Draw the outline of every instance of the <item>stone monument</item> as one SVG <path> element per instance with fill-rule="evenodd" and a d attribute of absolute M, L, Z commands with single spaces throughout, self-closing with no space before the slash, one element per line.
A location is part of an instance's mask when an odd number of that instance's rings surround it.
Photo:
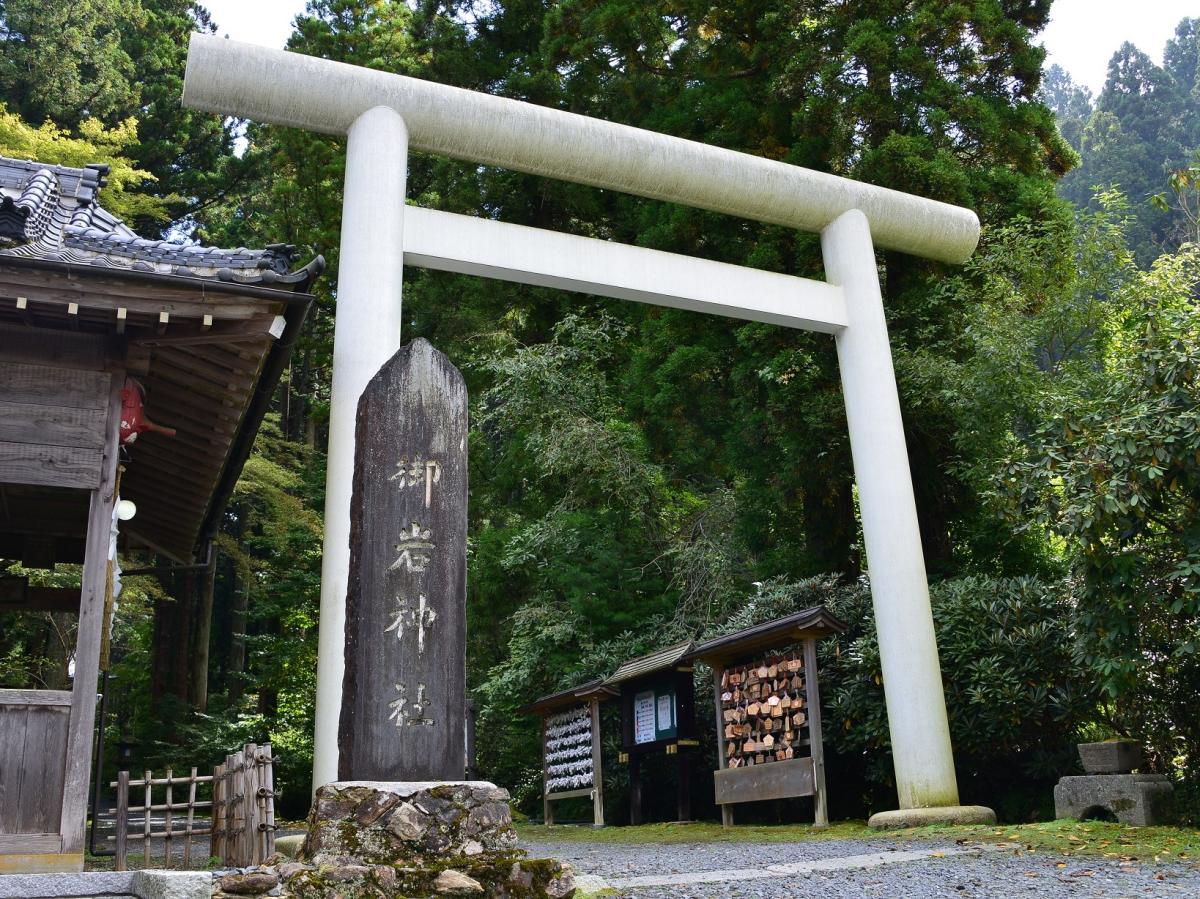
<path fill-rule="evenodd" d="M 419 338 L 398 351 L 370 381 L 359 402 L 351 515 L 351 566 L 347 592 L 345 670 L 339 742 L 339 779 L 379 781 L 459 781 L 465 777 L 466 534 L 467 518 L 467 395 L 462 376 L 444 355 Z"/>

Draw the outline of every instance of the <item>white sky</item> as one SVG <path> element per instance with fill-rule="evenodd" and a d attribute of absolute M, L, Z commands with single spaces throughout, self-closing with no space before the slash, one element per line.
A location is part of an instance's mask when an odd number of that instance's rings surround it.
<path fill-rule="evenodd" d="M 1079 82 L 1099 93 L 1105 79 L 1108 60 L 1123 41 L 1130 40 L 1159 63 L 1164 44 L 1173 35 L 1175 26 L 1184 15 L 1200 16 L 1200 2 L 1196 0 L 1054 0 L 1051 24 L 1041 37 L 1048 50 L 1048 63 L 1058 62 Z M 210 11 L 221 33 L 234 39 L 282 48 L 290 33 L 292 20 L 305 10 L 304 0 L 200 0 Z"/>

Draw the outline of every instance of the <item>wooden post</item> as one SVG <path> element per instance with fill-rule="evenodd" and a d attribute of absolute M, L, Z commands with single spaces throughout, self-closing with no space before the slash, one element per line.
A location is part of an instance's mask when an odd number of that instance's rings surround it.
<path fill-rule="evenodd" d="M 549 827 L 554 825 L 553 812 L 553 805 L 549 797 L 551 791 L 549 785 L 549 762 L 547 757 L 549 751 L 547 743 L 548 717 L 543 715 L 542 722 L 542 743 L 543 765 L 543 792 L 544 824 Z"/>
<path fill-rule="evenodd" d="M 713 676 L 714 704 L 716 712 L 717 751 L 718 769 L 727 768 L 726 747 L 726 742 L 724 734 L 725 724 L 722 713 L 722 702 L 721 697 L 722 691 L 721 680 L 723 669 L 719 663 L 712 663 Z M 733 827 L 734 821 L 732 804 L 722 803 L 720 807 L 723 828 Z"/>
<path fill-rule="evenodd" d="M 677 813 L 679 822 L 691 821 L 690 789 L 691 753 L 687 746 L 677 746 L 676 750 L 677 760 Z"/>
<path fill-rule="evenodd" d="M 426 341 L 420 338 L 400 349 L 370 381 L 359 400 L 352 499 L 350 506 L 350 565 L 345 614 L 345 669 L 339 731 L 339 777 L 344 780 L 424 781 L 462 779 L 465 771 L 466 668 L 467 391 L 461 373 Z"/>
<path fill-rule="evenodd" d="M 100 484 L 90 495 L 79 613 L 74 677 L 60 817 L 63 855 L 77 855 L 81 869 L 85 835 L 86 811 L 91 766 L 100 655 L 118 457 L 121 395 L 125 372 L 119 370 L 111 373 Z"/>
<path fill-rule="evenodd" d="M 270 744 L 265 744 L 263 748 L 264 766 L 262 774 L 262 782 L 265 790 L 264 797 L 265 808 L 264 815 L 264 822 L 266 826 L 266 835 L 263 861 L 275 854 L 276 827 L 274 814 L 273 763 L 272 748 Z"/>
<path fill-rule="evenodd" d="M 192 767 L 190 772 L 188 804 L 184 846 L 183 851 L 183 865 L 184 869 L 190 869 L 192 838 L 197 782 L 197 768 Z M 213 811 L 212 823 L 215 827 L 215 808 L 211 807 Z"/>
<path fill-rule="evenodd" d="M 212 817 L 209 856 L 223 859 L 224 849 L 224 842 L 225 808 L 223 796 L 224 782 L 224 764 L 219 764 L 213 768 L 212 793 L 212 806 L 211 811 Z"/>
<path fill-rule="evenodd" d="M 816 648 L 816 639 L 810 637 L 804 641 L 804 678 L 806 693 L 809 731 L 810 753 L 813 761 L 814 775 L 814 826 L 818 828 L 829 827 L 823 751 L 821 712 L 820 705 Z"/>
<path fill-rule="evenodd" d="M 640 753 L 632 749 L 629 754 L 630 802 L 630 824 L 635 825 L 642 824 L 642 786 L 640 773 L 641 761 Z"/>
<path fill-rule="evenodd" d="M 149 868 L 151 863 L 151 841 L 150 836 L 151 832 L 152 802 L 152 771 L 144 770 L 144 811 L 143 834 L 143 849 L 144 867 Z"/>
<path fill-rule="evenodd" d="M 164 868 L 170 868 L 172 859 L 172 817 L 173 791 L 172 783 L 173 769 L 168 767 L 166 775 L 165 796 L 165 835 L 164 839 L 165 857 Z"/>
<path fill-rule="evenodd" d="M 604 816 L 603 784 L 602 773 L 602 754 L 600 724 L 600 703 L 598 698 L 590 699 L 593 781 L 593 811 L 594 827 L 604 827 Z"/>
<path fill-rule="evenodd" d="M 121 771 L 118 774 L 117 791 L 115 849 L 116 857 L 116 871 L 127 871 L 127 842 L 129 799 L 129 771 Z"/>

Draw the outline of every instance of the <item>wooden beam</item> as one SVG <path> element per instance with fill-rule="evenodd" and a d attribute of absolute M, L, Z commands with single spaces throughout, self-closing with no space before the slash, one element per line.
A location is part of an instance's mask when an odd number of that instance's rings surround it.
<path fill-rule="evenodd" d="M 0 441 L 0 482 L 41 486 L 68 487 L 94 489 L 101 481 L 102 453 L 98 450 Z"/>
<path fill-rule="evenodd" d="M 203 317 L 208 322 L 197 327 L 185 329 L 175 328 L 169 336 L 149 336 L 135 339 L 135 343 L 142 346 L 179 346 L 212 344 L 219 345 L 263 340 L 267 338 L 276 339 L 282 334 L 282 328 L 278 327 L 277 322 L 286 322 L 282 316 L 266 314 L 242 321 L 227 322 L 214 326 L 211 314 Z"/>
<path fill-rule="evenodd" d="M 78 588 L 29 587 L 26 597 L 21 601 L 0 600 L 0 611 L 31 612 L 61 612 L 75 614 L 79 612 L 80 592 Z"/>
<path fill-rule="evenodd" d="M 84 409 L 104 409 L 108 375 L 103 372 L 68 369 L 47 365 L 34 365 L 0 361 L 0 394 L 7 402 Z"/>
<path fill-rule="evenodd" d="M 0 362 L 21 363 L 43 366 L 98 371 L 105 370 L 112 355 L 109 338 L 102 335 L 76 334 L 57 329 L 0 324 Z"/>
<path fill-rule="evenodd" d="M 119 437 L 121 394 L 124 378 L 119 372 L 110 376 L 107 436 L 98 488 L 92 492 L 82 580 L 82 590 L 75 661 L 76 667 L 73 688 L 63 793 L 61 799 L 61 831 L 64 852 L 80 852 L 83 847 L 95 717 L 100 647 L 107 578 L 112 513 L 116 498 L 115 480 L 119 454 Z"/>
<path fill-rule="evenodd" d="M 0 261 L 0 281 L 22 289 L 30 301 L 57 304 L 76 302 L 85 307 L 114 310 L 124 305 L 134 313 L 157 313 L 164 310 L 181 317 L 198 318 L 210 313 L 216 320 L 250 318 L 267 310 L 282 312 L 287 301 L 268 297 L 257 297 L 222 290 L 220 283 L 206 282 L 177 284 L 129 279 L 117 275 L 97 274 L 77 268 L 69 274 Z"/>
<path fill-rule="evenodd" d="M 86 409 L 48 405 L 7 402 L 0 398 L 0 441 L 19 443 L 34 441 L 39 444 L 46 445 L 101 449 L 104 439 L 105 411 L 100 409 Z"/>

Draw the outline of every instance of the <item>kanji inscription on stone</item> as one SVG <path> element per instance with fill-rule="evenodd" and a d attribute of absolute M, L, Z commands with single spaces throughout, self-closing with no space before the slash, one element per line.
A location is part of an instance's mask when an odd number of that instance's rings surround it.
<path fill-rule="evenodd" d="M 347 591 L 345 669 L 339 739 L 339 777 L 343 780 L 407 781 L 462 780 L 465 776 L 465 608 L 467 496 L 467 395 L 461 373 L 427 341 L 419 338 L 401 349 L 370 381 L 358 405 L 350 542 L 351 560 Z"/>

